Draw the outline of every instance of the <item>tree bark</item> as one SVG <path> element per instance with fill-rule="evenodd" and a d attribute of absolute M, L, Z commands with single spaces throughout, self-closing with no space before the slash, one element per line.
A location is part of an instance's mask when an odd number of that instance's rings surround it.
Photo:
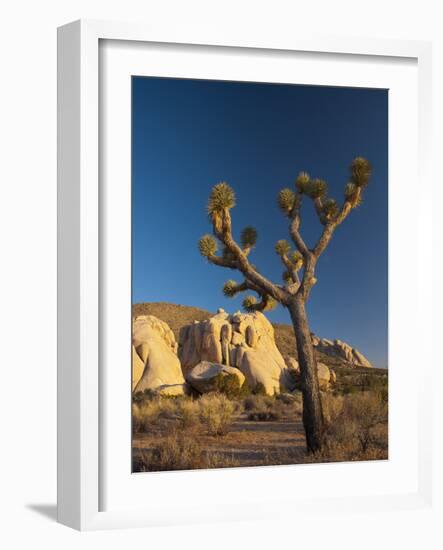
<path fill-rule="evenodd" d="M 304 301 L 302 297 L 296 296 L 290 302 L 288 306 L 292 321 L 297 343 L 298 360 L 300 368 L 302 390 L 303 396 L 303 422 L 305 431 L 307 446 L 309 452 L 315 453 L 321 450 L 324 444 L 324 420 L 317 373 L 317 365 L 312 342 Z"/>

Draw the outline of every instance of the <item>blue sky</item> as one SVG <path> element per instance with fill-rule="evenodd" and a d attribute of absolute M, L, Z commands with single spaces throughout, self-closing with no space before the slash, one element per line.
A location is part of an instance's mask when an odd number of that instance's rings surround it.
<path fill-rule="evenodd" d="M 323 337 L 341 339 L 360 349 L 376 366 L 387 367 L 388 167 L 388 94 L 386 90 L 133 77 L 132 108 L 132 259 L 133 303 L 163 301 L 199 307 L 212 311 L 222 307 L 231 312 L 241 309 L 243 295 L 233 299 L 223 298 L 222 287 L 227 278 L 241 281 L 241 274 L 208 264 L 198 253 L 197 243 L 201 235 L 212 232 L 205 210 L 212 185 L 226 180 L 236 191 L 237 205 L 232 212 L 235 237 L 247 224 L 257 227 L 259 239 L 250 260 L 269 278 L 281 283 L 282 264 L 274 251 L 275 241 L 288 237 L 288 222 L 277 209 L 276 196 L 282 187 L 291 187 L 298 172 L 304 170 L 327 181 L 330 195 L 341 201 L 351 159 L 357 156 L 366 156 L 373 166 L 373 178 L 364 195 L 364 201 L 337 230 L 329 247 L 319 260 L 316 283 L 307 306 L 312 331 Z M 302 233 L 312 247 L 322 230 L 308 198 L 303 206 Z M 281 306 L 267 314 L 272 321 L 290 323 L 288 312 Z"/>

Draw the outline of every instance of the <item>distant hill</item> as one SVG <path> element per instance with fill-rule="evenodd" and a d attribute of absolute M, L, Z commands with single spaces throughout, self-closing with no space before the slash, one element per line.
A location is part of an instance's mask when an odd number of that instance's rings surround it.
<path fill-rule="evenodd" d="M 152 315 L 167 323 L 173 332 L 178 342 L 179 333 L 181 328 L 196 321 L 200 321 L 208 319 L 215 314 L 199 308 L 163 302 L 155 302 L 151 303 L 142 303 L 134 304 L 132 308 L 133 318 L 142 315 Z"/>

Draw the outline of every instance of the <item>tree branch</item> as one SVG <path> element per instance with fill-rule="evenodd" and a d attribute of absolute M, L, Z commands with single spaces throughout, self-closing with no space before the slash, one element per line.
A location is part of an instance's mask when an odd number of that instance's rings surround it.
<path fill-rule="evenodd" d="M 224 208 L 222 212 L 218 213 L 213 221 L 213 226 L 215 234 L 219 240 L 223 243 L 236 259 L 236 268 L 242 272 L 247 280 L 258 287 L 263 293 L 268 294 L 281 303 L 286 304 L 288 300 L 289 296 L 285 289 L 273 283 L 255 270 L 249 262 L 243 250 L 235 241 L 232 236 L 232 224 L 230 214 L 228 208 Z"/>
<path fill-rule="evenodd" d="M 298 200 L 295 201 L 293 209 L 291 213 L 290 234 L 293 241 L 297 248 L 305 258 L 309 253 L 308 247 L 301 236 L 299 230 L 301 222 L 300 213 L 302 194 L 298 192 Z"/>
<path fill-rule="evenodd" d="M 232 269 L 236 269 L 237 267 L 237 263 L 233 261 L 226 260 L 219 256 L 214 255 L 216 254 L 212 254 L 207 256 L 208 261 L 213 264 L 218 266 Z"/>
<path fill-rule="evenodd" d="M 341 210 L 336 218 L 326 224 L 322 233 L 313 251 L 314 255 L 318 259 L 319 257 L 324 251 L 328 245 L 336 228 L 344 221 L 349 214 L 352 209 L 352 205 L 349 201 L 345 201 Z"/>

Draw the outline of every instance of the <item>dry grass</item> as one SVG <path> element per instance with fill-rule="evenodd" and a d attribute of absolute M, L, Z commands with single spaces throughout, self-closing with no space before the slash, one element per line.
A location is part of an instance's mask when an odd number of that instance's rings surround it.
<path fill-rule="evenodd" d="M 157 424 L 162 420 L 171 419 L 175 418 L 177 415 L 178 399 L 175 403 L 172 399 L 158 399 L 144 401 L 140 403 L 133 403 L 132 408 L 133 432 L 138 433 L 146 431 Z"/>
<path fill-rule="evenodd" d="M 302 413 L 302 399 L 301 392 L 296 392 L 292 394 L 288 393 L 282 393 L 276 396 L 256 395 L 252 395 L 245 398 L 243 402 L 244 409 L 248 414 L 247 419 L 253 421 L 276 421 L 285 418 L 295 418 L 293 417 Z"/>
<path fill-rule="evenodd" d="M 192 432 L 184 431 L 180 432 L 174 431 L 163 438 L 151 449 L 143 450 L 136 454 L 133 465 L 134 471 L 142 472 L 155 471 L 189 470 L 198 469 L 237 467 L 241 464 L 232 456 L 226 455 L 226 453 L 209 453 L 204 450 L 198 439 L 193 436 Z"/>
<path fill-rule="evenodd" d="M 232 421 L 234 413 L 240 413 L 242 408 L 240 403 L 229 400 L 225 395 L 216 393 L 209 393 L 197 399 L 187 398 L 166 398 L 158 397 L 137 402 L 132 405 L 133 433 L 146 433 L 160 426 L 169 432 L 179 429 L 197 432 L 204 431 L 210 435 L 219 436 L 226 434 Z"/>
<path fill-rule="evenodd" d="M 235 406 L 226 396 L 213 393 L 204 395 L 198 400 L 200 420 L 205 427 L 209 435 L 224 435 L 227 433 L 232 422 Z"/>
<path fill-rule="evenodd" d="M 138 396 L 133 405 L 134 457 L 134 471 L 154 471 L 247 466 L 386 459 L 388 455 L 388 419 L 387 384 L 377 384 L 368 389 L 359 389 L 354 393 L 338 391 L 321 393 L 326 424 L 327 445 L 323 451 L 315 456 L 307 455 L 302 420 L 302 392 L 282 393 L 277 396 L 251 395 L 244 397 L 229 398 L 224 394 L 213 392 L 197 398 L 187 397 L 166 398 L 149 394 Z"/>
<path fill-rule="evenodd" d="M 325 450 L 314 458 L 315 461 L 346 461 L 384 459 L 388 459 L 388 404 L 386 394 L 382 391 L 374 391 L 370 390 L 349 395 L 335 395 L 328 393 L 323 394 L 322 398 L 327 428 L 326 432 L 327 444 Z"/>

